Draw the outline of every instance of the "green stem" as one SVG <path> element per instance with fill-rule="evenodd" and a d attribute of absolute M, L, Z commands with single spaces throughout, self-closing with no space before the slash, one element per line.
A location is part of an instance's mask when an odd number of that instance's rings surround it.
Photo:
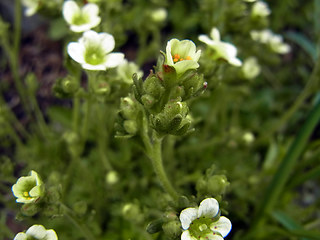
<path fill-rule="evenodd" d="M 256 216 L 254 220 L 254 226 L 251 228 L 253 232 L 262 222 L 264 216 L 274 207 L 280 195 L 284 188 L 286 183 L 292 172 L 296 162 L 302 153 L 306 146 L 309 138 L 320 119 L 320 100 L 314 107 L 308 117 L 306 121 L 298 133 L 297 137 L 296 137 L 285 156 L 278 169 L 270 184 L 262 201 L 262 203 L 258 209 Z"/>
<path fill-rule="evenodd" d="M 151 144 L 150 140 L 147 134 L 141 134 L 145 136 L 143 137 L 142 137 L 145 145 L 147 154 L 150 159 L 151 159 L 154 170 L 162 186 L 167 193 L 175 200 L 179 199 L 179 194 L 176 192 L 168 178 L 163 166 L 162 153 L 162 144 L 163 138 L 158 137 L 154 136 L 153 140 L 153 144 Z"/>
<path fill-rule="evenodd" d="M 64 215 L 68 218 L 70 222 L 76 226 L 87 240 L 95 240 L 94 236 L 93 235 L 89 229 L 88 229 L 86 225 L 82 223 L 75 217 L 75 213 L 68 207 L 62 203 L 60 203 L 60 205 L 64 211 Z"/>
<path fill-rule="evenodd" d="M 17 56 L 19 55 L 21 36 L 21 25 L 22 11 L 21 0 L 15 0 L 15 8 L 14 25 L 14 43 L 13 49 L 15 56 Z"/>
<path fill-rule="evenodd" d="M 78 133 L 79 120 L 80 106 L 80 98 L 77 96 L 75 96 L 73 102 L 73 110 L 72 123 L 73 131 L 76 133 Z"/>

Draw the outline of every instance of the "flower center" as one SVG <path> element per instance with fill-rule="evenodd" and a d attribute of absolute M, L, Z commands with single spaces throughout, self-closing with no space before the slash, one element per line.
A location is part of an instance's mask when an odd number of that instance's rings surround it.
<path fill-rule="evenodd" d="M 23 192 L 23 196 L 28 200 L 32 199 L 31 198 L 29 194 L 29 192 Z"/>
<path fill-rule="evenodd" d="M 174 63 L 185 60 L 192 60 L 190 56 L 188 56 L 184 59 L 182 56 L 181 58 L 179 54 L 175 54 L 172 56 Z"/>
<path fill-rule="evenodd" d="M 207 239 L 208 237 L 208 235 L 213 235 L 217 234 L 210 229 L 210 225 L 213 223 L 213 219 L 211 218 L 206 217 L 202 217 L 194 220 L 191 224 L 188 230 L 189 230 L 191 236 L 196 238 L 197 239 Z"/>
<path fill-rule="evenodd" d="M 86 62 L 87 63 L 93 65 L 97 65 L 102 64 L 105 60 L 104 50 L 103 52 L 101 49 L 93 47 L 91 49 L 90 47 L 86 50 L 84 58 Z"/>
<path fill-rule="evenodd" d="M 89 17 L 88 15 L 81 12 L 79 12 L 75 14 L 74 15 L 72 18 L 72 24 L 77 25 L 81 25 L 85 24 L 89 22 Z"/>

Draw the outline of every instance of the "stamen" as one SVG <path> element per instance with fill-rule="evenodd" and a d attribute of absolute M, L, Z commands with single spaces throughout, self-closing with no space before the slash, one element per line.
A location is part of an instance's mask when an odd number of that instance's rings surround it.
<path fill-rule="evenodd" d="M 27 192 L 23 192 L 23 196 L 28 197 L 29 197 L 29 193 Z"/>

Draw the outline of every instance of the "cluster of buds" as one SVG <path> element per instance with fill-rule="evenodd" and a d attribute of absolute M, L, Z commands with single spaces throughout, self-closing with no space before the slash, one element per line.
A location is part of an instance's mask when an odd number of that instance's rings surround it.
<path fill-rule="evenodd" d="M 166 49 L 166 53 L 162 52 L 163 58 L 159 62 L 155 72 L 151 71 L 149 75 L 144 81 L 135 75 L 133 79 L 134 83 L 133 90 L 135 98 L 145 110 L 150 125 L 160 135 L 164 135 L 168 134 L 175 135 L 183 135 L 190 130 L 191 120 L 189 113 L 189 109 L 186 100 L 198 95 L 206 88 L 207 84 L 203 81 L 203 77 L 196 72 L 199 66 L 198 61 L 200 57 L 201 51 L 196 51 L 196 46 L 191 40 L 183 40 L 173 39 L 168 42 Z M 126 110 L 121 108 L 121 114 Z"/>

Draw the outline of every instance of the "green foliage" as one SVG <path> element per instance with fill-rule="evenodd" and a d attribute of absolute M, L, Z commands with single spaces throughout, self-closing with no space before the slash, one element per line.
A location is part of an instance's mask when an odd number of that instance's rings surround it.
<path fill-rule="evenodd" d="M 190 207 L 197 207 L 204 198 L 214 197 L 219 201 L 221 213 L 232 221 L 233 228 L 227 239 L 319 239 L 319 199 L 319 97 L 319 17 L 319 1 L 302 2 L 296 0 L 266 1 L 272 13 L 268 16 L 252 16 L 253 2 L 241 0 L 179 0 L 169 1 L 151 0 L 108 1 L 90 0 L 99 6 L 100 24 L 94 30 L 98 32 L 108 32 L 114 36 L 116 52 L 122 51 L 131 62 L 103 71 L 83 71 L 80 64 L 68 57 L 67 44 L 78 39 L 80 35 L 69 30 L 61 14 L 62 1 L 43 2 L 37 13 L 50 20 L 48 35 L 62 46 L 66 73 L 57 76 L 52 90 L 55 100 L 41 105 L 42 80 L 36 72 L 23 73 L 18 53 L 24 46 L 19 34 L 21 30 L 16 20 L 12 33 L 10 24 L 0 19 L 1 68 L 0 101 L 0 193 L 0 239 L 13 239 L 20 229 L 27 229 L 35 223 L 55 230 L 60 239 L 112 240 L 117 239 L 180 239 L 183 231 L 179 217 L 181 210 Z M 222 41 L 234 45 L 242 62 L 253 57 L 260 70 L 255 77 L 247 79 L 242 68 L 231 65 L 222 57 L 217 57 L 215 50 L 197 40 L 199 35 L 209 35 L 213 26 L 220 30 Z M 32 170 L 36 171 L 41 177 L 46 190 L 40 201 L 29 203 L 16 203 L 11 188 L 21 176 L 25 176 Z M 190 66 L 186 60 L 180 69 L 167 61 L 172 57 L 167 51 L 165 42 L 172 38 L 191 39 L 201 52 L 201 57 Z M 291 52 L 278 54 L 266 43 L 253 40 L 250 34 L 252 30 L 260 31 L 268 28 L 284 37 L 283 42 L 290 44 Z M 16 5 L 15 17 L 19 20 L 20 6 Z M 178 45 L 177 49 L 185 53 L 190 51 Z M 143 78 L 142 70 L 150 73 Z M 82 6 L 87 1 L 76 1 Z"/>

